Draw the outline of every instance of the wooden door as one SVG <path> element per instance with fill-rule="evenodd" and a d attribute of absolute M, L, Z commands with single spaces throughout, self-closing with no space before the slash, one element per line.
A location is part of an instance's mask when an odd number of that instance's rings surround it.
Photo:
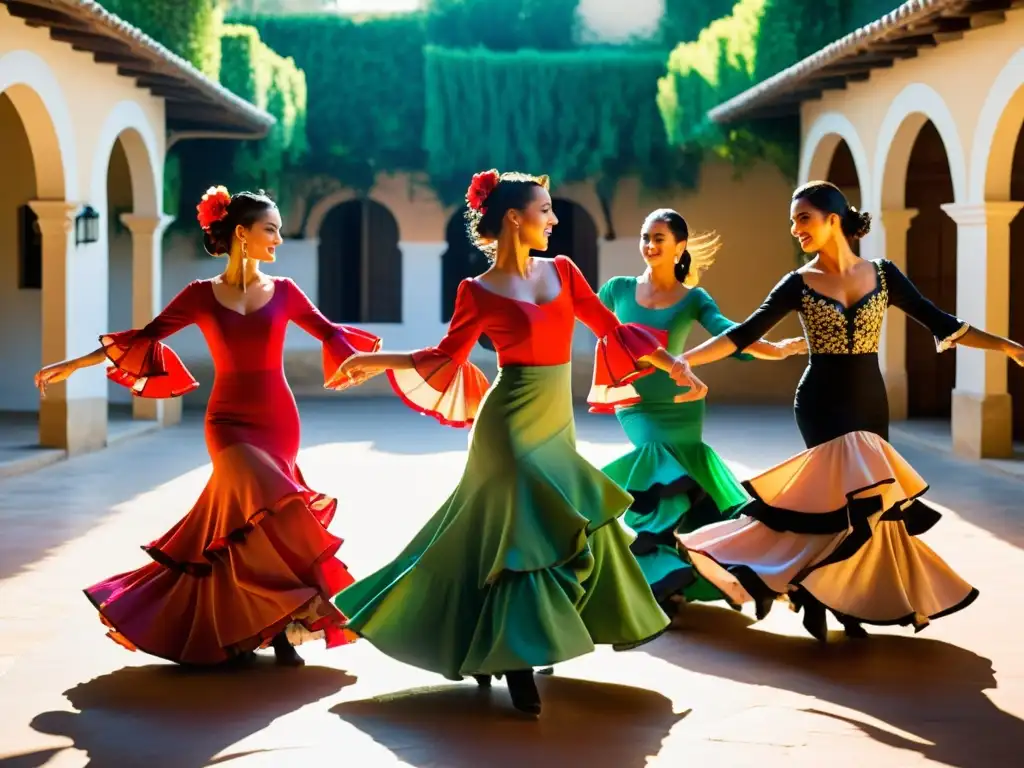
<path fill-rule="evenodd" d="M 1014 340 L 1024 342 L 1024 211 L 1010 223 L 1010 269 L 1009 336 Z M 1008 390 L 1013 402 L 1013 435 L 1015 440 L 1024 441 L 1024 369 L 1014 363 L 1008 361 Z M 1019 133 L 1013 161 L 1010 196 L 1011 200 L 1024 201 L 1024 125 Z"/>
<path fill-rule="evenodd" d="M 363 287 L 365 322 L 402 323 L 402 281 L 403 261 L 399 243 L 399 231 L 397 222 L 387 207 L 367 199 L 363 204 L 363 247 L 362 252 L 365 280 Z"/>
<path fill-rule="evenodd" d="M 912 221 L 907 237 L 907 275 L 920 292 L 940 308 L 951 313 L 956 313 L 957 226 L 939 206 L 953 201 L 952 183 L 944 145 L 934 125 L 928 121 L 922 129 L 911 152 L 906 185 L 906 206 L 920 211 Z M 907 335 L 908 415 L 912 418 L 949 418 L 951 413 L 951 395 L 955 385 L 956 363 L 955 353 L 936 354 L 934 339 L 930 331 L 908 317 Z"/>

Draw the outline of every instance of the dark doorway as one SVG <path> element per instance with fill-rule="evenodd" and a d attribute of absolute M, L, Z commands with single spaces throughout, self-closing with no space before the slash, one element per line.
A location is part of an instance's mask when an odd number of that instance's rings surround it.
<path fill-rule="evenodd" d="M 562 255 L 569 257 L 578 267 L 595 291 L 599 288 L 598 277 L 599 252 L 598 247 L 598 231 L 594 220 L 583 207 L 571 201 L 559 198 L 553 198 L 553 210 L 560 223 L 553 230 L 547 251 L 536 255 L 551 257 Z"/>
<path fill-rule="evenodd" d="M 481 274 L 489 267 L 487 256 L 473 245 L 469 238 L 465 216 L 465 206 L 454 213 L 449 220 L 446 229 L 447 250 L 442 254 L 442 295 L 441 320 L 446 323 L 450 321 L 454 310 L 455 300 L 459 285 L 463 279 Z M 484 347 L 493 351 L 493 343 L 483 334 L 478 342 Z"/>
<path fill-rule="evenodd" d="M 319 270 L 319 300 L 321 311 L 334 322 L 353 323 L 400 323 L 402 319 L 402 258 L 397 221 L 386 207 L 372 200 L 360 199 L 345 202 L 333 208 L 325 217 L 321 226 L 318 258 Z"/>
<path fill-rule="evenodd" d="M 922 128 L 911 151 L 906 182 L 906 207 L 919 210 L 910 225 L 907 237 L 907 275 L 922 293 L 941 309 L 956 314 L 957 230 L 955 222 L 941 210 L 940 205 L 953 202 L 953 189 L 947 156 L 942 140 L 934 124 L 929 121 Z M 956 375 L 956 357 L 954 351 L 936 354 L 933 336 L 927 329 L 908 318 L 906 364 L 908 380 L 908 417 L 925 419 L 949 419 L 951 412 L 951 397 Z"/>
<path fill-rule="evenodd" d="M 1024 212 L 1020 212 L 1010 224 L 1010 268 L 1009 337 L 1017 341 L 1024 339 Z M 1013 408 L 1013 436 L 1015 441 L 1024 441 L 1024 369 L 1008 360 L 1008 391 L 1012 398 Z M 1018 134 L 1012 163 L 1010 199 L 1016 201 L 1024 201 L 1024 124 Z"/>

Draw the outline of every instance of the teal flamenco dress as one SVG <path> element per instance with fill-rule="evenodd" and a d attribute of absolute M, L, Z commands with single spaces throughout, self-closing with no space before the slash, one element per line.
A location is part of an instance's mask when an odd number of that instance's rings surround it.
<path fill-rule="evenodd" d="M 589 398 L 592 412 L 614 412 L 634 449 L 603 468 L 604 473 L 633 496 L 633 502 L 623 521 L 637 534 L 631 548 L 653 593 L 664 609 L 670 610 L 672 597 L 681 596 L 686 602 L 728 599 L 726 595 L 698 574 L 679 551 L 675 534 L 692 532 L 704 526 L 731 518 L 750 497 L 715 451 L 703 441 L 704 400 L 678 404 L 672 399 L 682 391 L 665 372 L 658 371 L 622 388 L 594 387 Z M 608 281 L 599 292 L 600 299 L 622 322 L 639 324 L 654 333 L 670 353 L 681 354 L 694 323 L 701 325 L 713 336 L 729 330 L 734 324 L 722 315 L 713 299 L 703 288 L 693 288 L 675 305 L 654 309 L 642 306 L 636 300 L 637 278 L 622 276 Z M 742 353 L 735 356 L 748 360 L 753 358 Z"/>
<path fill-rule="evenodd" d="M 438 346 L 413 353 L 414 368 L 388 372 L 392 387 L 407 405 L 451 427 L 472 427 L 465 471 L 455 490 L 395 560 L 340 593 L 334 601 L 348 618 L 347 627 L 392 658 L 455 680 L 529 671 L 587 654 L 600 643 L 627 650 L 657 637 L 670 621 L 655 601 L 629 548 L 630 537 L 618 520 L 634 500 L 576 452 L 570 381 L 571 339 L 577 317 L 595 331 L 614 377 L 609 384 L 623 384 L 647 371 L 637 361 L 660 346 L 651 333 L 620 323 L 602 304 L 575 265 L 562 255 L 552 261 L 562 283 L 559 295 L 541 306 L 501 296 L 471 278 L 461 283 L 448 333 Z M 496 345 L 500 369 L 493 386 L 467 358 L 482 332 Z"/>

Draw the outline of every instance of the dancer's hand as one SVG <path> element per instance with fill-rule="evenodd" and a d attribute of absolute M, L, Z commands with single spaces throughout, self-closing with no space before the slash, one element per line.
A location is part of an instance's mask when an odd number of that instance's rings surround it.
<path fill-rule="evenodd" d="M 361 384 L 373 376 L 385 371 L 374 359 L 372 353 L 356 353 L 346 359 L 336 372 L 331 384 L 335 385 L 342 384 L 349 386 Z"/>
<path fill-rule="evenodd" d="M 1017 345 L 1007 351 L 1007 356 L 1019 366 L 1024 367 L 1024 346 L 1020 345 Z"/>
<path fill-rule="evenodd" d="M 689 391 L 678 395 L 674 398 L 675 402 L 687 402 L 702 399 L 706 396 L 708 388 L 692 371 L 688 362 L 680 355 L 676 360 L 668 374 L 679 387 L 690 387 Z"/>
<path fill-rule="evenodd" d="M 808 344 L 805 336 L 784 339 L 775 345 L 783 352 L 786 357 L 795 355 L 808 354 Z"/>
<path fill-rule="evenodd" d="M 63 362 L 52 364 L 43 368 L 36 373 L 34 379 L 35 386 L 39 389 L 41 397 L 45 398 L 47 385 L 55 384 L 66 380 L 77 368 L 71 360 Z"/>

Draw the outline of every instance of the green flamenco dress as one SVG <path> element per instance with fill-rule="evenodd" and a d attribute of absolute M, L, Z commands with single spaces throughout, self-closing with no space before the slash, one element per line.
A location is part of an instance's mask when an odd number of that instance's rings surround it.
<path fill-rule="evenodd" d="M 553 261 L 562 283 L 558 297 L 540 306 L 503 297 L 470 278 L 461 283 L 448 333 L 438 347 L 413 352 L 414 368 L 388 372 L 393 388 L 407 405 L 452 427 L 472 426 L 465 472 L 452 494 L 395 560 L 340 593 L 334 601 L 348 618 L 347 627 L 393 658 L 456 680 L 471 675 L 493 675 L 556 664 L 592 651 L 598 643 L 626 650 L 653 639 L 666 629 L 670 621 L 654 599 L 629 548 L 630 536 L 618 522 L 633 498 L 576 453 L 569 364 L 573 329 L 577 316 L 600 337 L 619 385 L 641 374 L 637 360 L 660 346 L 651 333 L 619 323 L 600 301 L 574 264 L 561 255 Z M 467 358 L 482 332 L 497 346 L 500 369 L 493 386 Z"/>
<path fill-rule="evenodd" d="M 593 412 L 614 412 L 634 449 L 603 468 L 604 473 L 633 496 L 633 502 L 623 519 L 636 534 L 631 548 L 656 599 L 667 609 L 670 598 L 679 594 L 687 601 L 713 601 L 727 598 L 722 592 L 698 575 L 678 549 L 675 533 L 689 533 L 706 525 L 730 519 L 750 497 L 717 453 L 703 441 L 704 400 L 682 403 L 672 401 L 681 391 L 666 373 L 658 371 L 612 393 L 595 388 L 590 397 Z M 639 305 L 636 299 L 637 278 L 622 276 L 608 281 L 598 293 L 602 301 L 623 322 L 641 325 L 656 333 L 669 353 L 681 354 L 694 323 L 699 323 L 713 336 L 728 330 L 735 325 L 722 315 L 712 297 L 703 288 L 693 288 L 675 305 L 654 309 Z M 739 354 L 740 359 L 754 359 L 749 355 Z"/>

